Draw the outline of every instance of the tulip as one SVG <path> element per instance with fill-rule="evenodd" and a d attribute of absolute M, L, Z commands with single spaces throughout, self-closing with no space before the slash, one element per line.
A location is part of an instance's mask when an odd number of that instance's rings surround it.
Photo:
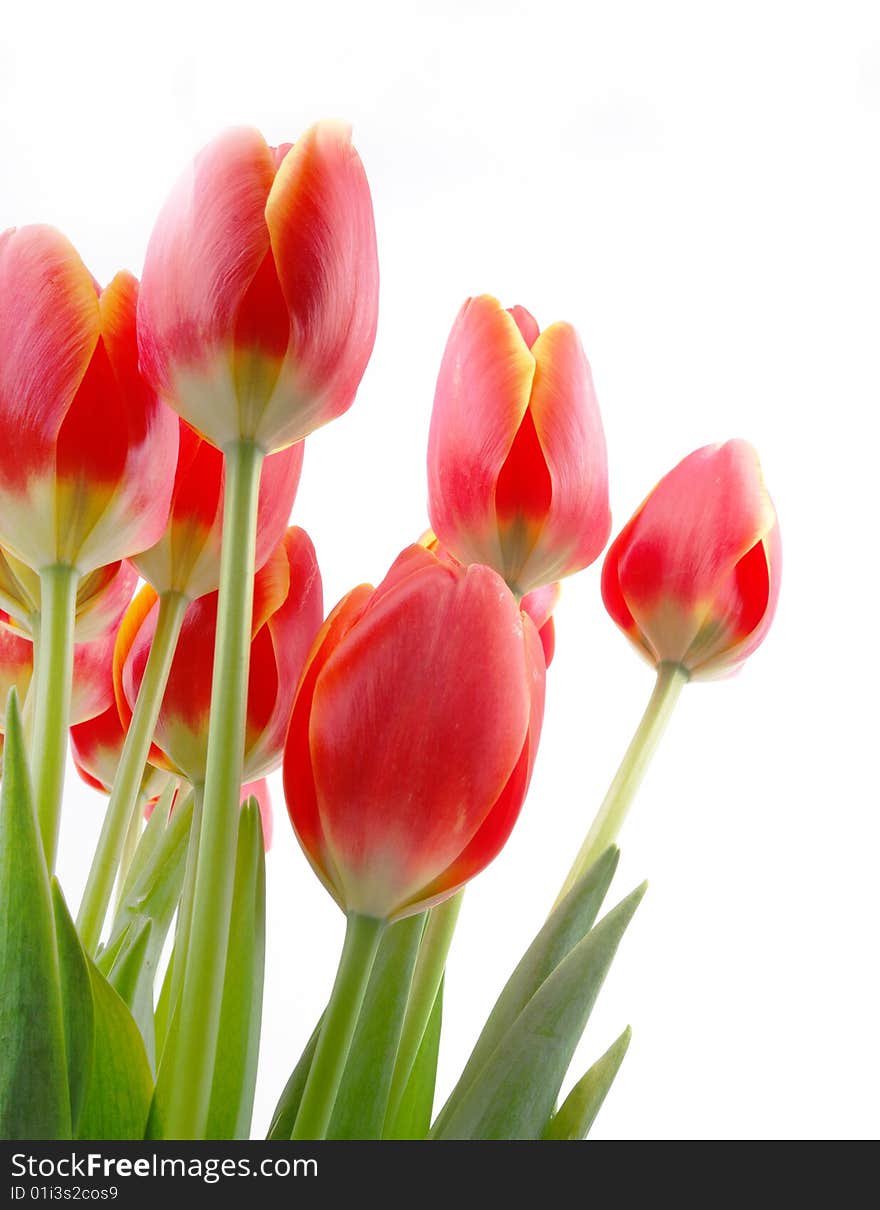
<path fill-rule="evenodd" d="M 343 599 L 324 625 L 311 652 L 293 710 L 284 761 L 285 791 L 293 827 L 314 869 L 344 911 L 392 920 L 417 912 L 449 896 L 491 861 L 508 837 L 524 797 L 542 715 L 544 663 L 537 631 L 489 568 L 456 568 L 416 545 L 403 552 L 377 590 L 363 584 Z"/>
<path fill-rule="evenodd" d="M 776 610 L 781 572 L 781 547 L 776 513 L 766 490 L 755 450 L 744 441 L 734 440 L 722 445 L 707 446 L 689 455 L 660 481 L 610 547 L 603 567 L 602 594 L 607 611 L 643 656 L 656 665 L 667 661 L 682 666 L 691 679 L 709 679 L 735 671 L 764 639 Z"/>
<path fill-rule="evenodd" d="M 639 651 L 657 670 L 656 685 L 638 728 L 563 887 L 560 899 L 616 838 L 681 691 L 688 680 L 707 680 L 734 672 L 764 639 L 776 610 L 781 572 L 781 547 L 776 513 L 765 487 L 755 450 L 742 440 L 700 448 L 688 456 L 660 481 L 611 545 L 603 566 L 602 593 L 607 611 Z"/>
<path fill-rule="evenodd" d="M 378 271 L 372 204 L 362 164 L 344 124 L 319 121 L 292 146 L 269 147 L 258 131 L 235 128 L 209 143 L 180 178 L 156 224 L 146 254 L 139 308 L 139 328 L 143 365 L 157 389 L 182 416 L 220 448 L 247 439 L 269 452 L 295 442 L 350 407 L 372 350 L 377 323 Z"/>
<path fill-rule="evenodd" d="M 136 331 L 137 281 L 128 273 L 119 273 L 102 291 L 67 240 L 52 228 L 33 225 L 0 234 L 0 447 L 12 453 L 0 463 L 0 544 L 40 574 L 40 641 L 35 675 L 33 761 L 36 805 L 49 870 L 53 868 L 58 831 L 71 690 L 76 585 L 81 577 L 155 543 L 165 526 L 177 447 L 177 421 L 139 374 Z"/>
<path fill-rule="evenodd" d="M 294 443 L 350 407 L 372 350 L 377 320 L 378 269 L 371 199 L 363 168 L 345 126 L 324 121 L 309 129 L 295 145 L 270 148 L 256 130 L 232 130 L 209 145 L 182 176 L 160 216 L 148 246 L 139 313 L 140 349 L 146 374 L 179 414 L 225 453 L 227 471 L 217 627 L 224 637 L 213 686 L 202 828 L 211 841 L 200 849 L 193 907 L 193 951 L 182 991 L 177 1069 L 167 1113 L 168 1128 L 180 1137 L 200 1136 L 207 1122 L 213 1056 L 219 1028 L 224 957 L 229 931 L 237 831 L 237 797 L 242 778 L 259 481 L 264 456 Z"/>
<path fill-rule="evenodd" d="M 320 1137 L 329 1117 L 338 1074 L 332 1064 L 344 1059 L 383 923 L 419 912 L 448 898 L 496 857 L 512 829 L 525 796 L 542 719 L 545 667 L 538 632 L 499 577 L 485 566 L 462 567 L 415 544 L 402 553 L 378 588 L 363 584 L 348 594 L 328 618 L 313 645 L 297 694 L 284 755 L 284 790 L 294 831 L 316 874 L 350 919 L 339 977 L 328 1009 L 293 1137 Z"/>
<path fill-rule="evenodd" d="M 137 280 L 123 271 L 103 290 L 96 284 L 71 244 L 56 230 L 33 225 L 0 233 L 0 446 L 11 453 L 0 462 L 0 543 L 36 570 L 59 564 L 76 568 L 81 575 L 150 546 L 161 534 L 167 519 L 177 441 L 176 420 L 139 375 L 136 333 Z"/>
<path fill-rule="evenodd" d="M 109 634 L 98 639 L 75 646 L 73 656 L 73 681 L 71 703 L 71 720 L 76 723 L 84 722 L 100 715 L 113 700 L 112 675 L 113 638 Z M 16 688 L 20 701 L 26 702 L 32 685 L 34 666 L 34 649 L 31 640 L 0 626 L 0 700 L 5 701 L 11 688 Z"/>
<path fill-rule="evenodd" d="M 519 596 L 586 567 L 601 553 L 610 531 L 605 440 L 590 370 L 576 331 L 567 323 L 556 323 L 541 332 L 534 318 L 521 306 L 505 311 L 496 299 L 485 295 L 467 300 L 459 313 L 447 343 L 438 378 L 430 430 L 428 458 L 429 508 L 432 527 L 444 545 L 463 563 L 482 563 L 495 569 Z"/>
<path fill-rule="evenodd" d="M 279 765 L 300 669 L 323 616 L 320 575 L 312 543 L 304 531 L 293 526 L 258 573 L 255 582 L 244 772 L 243 782 L 257 781 Z M 158 719 L 151 761 L 199 786 L 204 784 L 207 762 L 207 739 L 217 618 L 217 592 L 200 598 L 188 606 Z M 124 724 L 130 719 L 155 631 L 158 598 L 148 586 L 140 591 L 121 627 L 114 668 L 117 699 Z"/>
<path fill-rule="evenodd" d="M 225 473 L 223 454 L 181 419 L 178 460 L 167 528 L 157 543 L 131 559 L 138 571 L 158 593 L 177 592 L 191 600 L 217 590 L 220 582 L 220 564 Z M 267 458 L 262 469 L 259 494 L 255 566 L 261 567 L 281 540 L 287 527 L 301 473 L 304 445 L 299 442 Z"/>
<path fill-rule="evenodd" d="M 84 576 L 77 585 L 74 630 L 75 643 L 89 642 L 115 630 L 133 595 L 138 581 L 137 571 L 126 559 L 96 569 Z M 34 618 L 40 614 L 40 579 L 33 570 L 0 547 L 0 615 L 0 624 L 28 637 L 32 637 Z"/>
<path fill-rule="evenodd" d="M 99 715 L 71 726 L 70 733 L 72 759 L 79 775 L 89 786 L 109 795 L 114 784 L 125 738 L 125 733 L 113 693 L 112 662 L 107 671 L 111 699 L 109 704 Z M 168 774 L 148 764 L 144 771 L 140 791 L 140 798 L 154 799 L 161 791 L 168 778 Z"/>

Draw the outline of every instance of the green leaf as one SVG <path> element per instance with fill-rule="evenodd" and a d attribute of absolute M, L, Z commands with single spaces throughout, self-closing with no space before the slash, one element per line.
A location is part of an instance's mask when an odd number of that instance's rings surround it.
<path fill-rule="evenodd" d="M 323 1023 L 323 1014 L 311 1035 L 301 1056 L 293 1070 L 277 1103 L 267 1137 L 269 1141 L 289 1141 L 291 1136 Z"/>
<path fill-rule="evenodd" d="M 211 1139 L 247 1139 L 250 1133 L 259 1051 L 265 956 L 265 863 L 260 811 L 256 799 L 250 798 L 241 809 L 239 824 L 232 911 L 221 1012 L 218 1050 L 214 1070 L 206 1138 Z"/>
<path fill-rule="evenodd" d="M 390 1139 L 421 1140 L 427 1137 L 431 1126 L 442 1020 L 443 983 L 442 981 L 405 1091 L 393 1124 L 387 1128 L 383 1137 Z"/>
<path fill-rule="evenodd" d="M 493 1050 L 480 1071 L 432 1133 L 436 1139 L 541 1139 L 573 1054 L 623 934 L 646 889 L 644 884 L 613 909 L 570 951 L 542 983 Z"/>
<path fill-rule="evenodd" d="M 123 936 L 111 969 L 106 977 L 110 985 L 115 989 L 131 1012 L 142 1036 L 152 1070 L 155 1047 L 153 996 L 156 962 L 158 958 L 151 943 L 154 923 L 149 916 L 137 916 L 132 918 Z"/>
<path fill-rule="evenodd" d="M 559 964 L 588 933 L 595 921 L 619 862 L 619 850 L 612 845 L 590 868 L 552 912 L 523 956 L 500 995 L 482 1031 L 458 1082 L 435 1124 L 435 1130 L 442 1129 L 446 1120 L 514 1022 L 536 992 Z"/>
<path fill-rule="evenodd" d="M 372 1140 L 381 1138 L 391 1081 L 413 973 L 425 924 L 427 912 L 401 920 L 387 929 L 376 958 L 326 1138 Z"/>
<path fill-rule="evenodd" d="M 73 1133 L 77 1130 L 93 1059 L 94 1043 L 94 1010 L 88 964 L 57 879 L 53 878 L 51 887 L 57 938 L 70 1101 Z"/>
<path fill-rule="evenodd" d="M 159 1061 L 164 1050 L 168 1033 L 170 1009 L 171 990 L 173 979 L 174 950 L 172 950 L 163 980 L 154 1015 L 155 1025 L 155 1039 L 157 1062 Z"/>
<path fill-rule="evenodd" d="M 147 865 L 154 860 L 156 849 L 162 840 L 171 817 L 176 791 L 176 781 L 169 779 L 145 826 L 139 840 L 121 888 L 118 902 L 122 906 L 131 896 L 133 887 Z M 188 796 L 191 811 L 191 796 Z"/>
<path fill-rule="evenodd" d="M 93 1059 L 76 1138 L 94 1140 L 134 1140 L 143 1138 L 152 1097 L 153 1081 L 143 1040 L 131 1013 L 119 995 L 110 985 L 93 962 L 88 961 L 94 1008 L 95 1041 Z"/>
<path fill-rule="evenodd" d="M 0 806 L 0 1137 L 8 1139 L 62 1139 L 71 1137 L 71 1116 L 59 966 L 49 877 L 33 802 L 16 692 L 12 690 L 8 699 Z"/>
<path fill-rule="evenodd" d="M 628 1048 L 632 1030 L 628 1027 L 573 1088 L 557 1113 L 552 1116 L 544 1132 L 544 1138 L 550 1140 L 582 1140 L 586 1137 L 616 1076 Z"/>

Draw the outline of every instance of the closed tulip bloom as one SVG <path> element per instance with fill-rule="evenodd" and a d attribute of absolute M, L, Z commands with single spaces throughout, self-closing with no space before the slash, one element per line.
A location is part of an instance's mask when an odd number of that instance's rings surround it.
<path fill-rule="evenodd" d="M 222 453 L 181 419 L 178 460 L 167 528 L 155 545 L 132 560 L 138 571 L 158 593 L 173 591 L 194 599 L 219 588 L 225 467 Z M 284 536 L 300 479 L 305 444 L 299 442 L 267 458 L 263 465 L 260 483 L 256 543 L 256 567 L 260 568 Z"/>
<path fill-rule="evenodd" d="M 611 545 L 603 567 L 602 595 L 609 614 L 651 664 L 670 663 L 679 665 L 694 679 L 709 679 L 735 670 L 761 643 L 774 617 L 780 585 L 781 545 L 775 510 L 764 485 L 756 452 L 747 442 L 736 440 L 705 447 L 689 455 L 661 480 Z"/>
<path fill-rule="evenodd" d="M 112 678 L 113 636 L 109 634 L 90 642 L 78 644 L 74 647 L 73 662 L 73 683 L 70 715 L 74 722 L 86 721 L 102 713 L 113 699 Z M 4 627 L 0 627 L 0 700 L 5 701 L 11 688 L 15 686 L 22 704 L 26 701 L 33 675 L 33 645 L 30 640 Z"/>
<path fill-rule="evenodd" d="M 108 795 L 112 790 L 126 734 L 116 704 L 115 697 L 111 696 L 110 704 L 99 714 L 88 720 L 74 724 L 70 729 L 71 753 L 77 771 L 86 784 Z M 168 774 L 148 764 L 145 769 L 141 785 L 141 793 L 151 798 L 158 795 L 167 780 Z M 113 695 L 112 666 L 108 669 L 109 677 L 109 692 Z"/>
<path fill-rule="evenodd" d="M 482 563 L 495 569 L 520 596 L 588 566 L 601 553 L 610 532 L 606 446 L 590 369 L 577 333 L 568 323 L 555 323 L 541 332 L 534 318 L 521 306 L 506 311 L 496 299 L 485 295 L 467 300 L 459 313 L 448 340 L 438 377 L 429 438 L 428 466 L 430 523 L 443 544 L 463 563 Z"/>
<path fill-rule="evenodd" d="M 127 560 L 121 560 L 92 571 L 78 581 L 76 599 L 75 642 L 89 642 L 115 630 L 132 598 L 138 582 L 137 572 Z M 33 620 L 40 610 L 40 575 L 0 547 L 0 623 L 28 637 L 32 636 Z"/>
<path fill-rule="evenodd" d="M 301 667 L 323 617 L 321 581 L 313 545 L 304 530 L 292 527 L 256 576 L 255 582 L 243 782 L 257 781 L 280 763 L 285 735 Z M 205 779 L 217 611 L 217 593 L 211 593 L 191 603 L 187 609 L 156 727 L 150 760 L 198 785 Z M 157 604 L 156 594 L 149 586 L 138 594 L 121 626 L 115 655 L 114 676 L 120 713 L 126 726 L 136 700 L 155 627 Z"/>
<path fill-rule="evenodd" d="M 163 531 L 167 517 L 177 446 L 177 421 L 139 374 L 135 325 L 138 286 L 131 274 L 120 272 L 104 290 L 98 287 L 69 241 L 49 227 L 34 226 L 10 230 L 0 235 L 0 447 L 9 452 L 0 463 L 0 543 L 35 570 L 57 565 L 74 567 L 80 576 L 152 545 Z"/>
<path fill-rule="evenodd" d="M 527 789 L 542 719 L 545 669 L 538 632 L 498 576 L 485 566 L 457 566 L 416 545 L 403 552 L 378 588 L 363 584 L 347 595 L 327 619 L 311 651 L 294 706 L 284 757 L 284 783 L 289 813 L 298 838 L 318 876 L 345 912 L 387 920 L 397 919 L 442 901 L 485 867 L 500 851 L 516 820 Z"/>
<path fill-rule="evenodd" d="M 365 174 L 346 125 L 319 121 L 292 146 L 270 147 L 256 130 L 235 128 L 209 143 L 181 177 L 156 223 L 147 251 L 139 309 L 139 327 L 143 365 L 160 393 L 184 418 L 220 448 L 249 439 L 269 453 L 297 441 L 350 407 L 372 350 L 377 323 L 378 269 L 372 204 Z"/>

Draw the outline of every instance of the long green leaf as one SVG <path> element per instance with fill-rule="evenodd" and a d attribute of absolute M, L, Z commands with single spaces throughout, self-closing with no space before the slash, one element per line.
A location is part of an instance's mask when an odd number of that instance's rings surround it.
<path fill-rule="evenodd" d="M 94 1047 L 94 1009 L 88 964 L 58 882 L 53 877 L 52 892 L 59 959 L 65 1041 L 73 1133 L 77 1131 L 93 1059 Z"/>
<path fill-rule="evenodd" d="M 645 891 L 644 884 L 604 917 L 555 968 L 536 991 L 442 1123 L 437 1124 L 431 1136 L 440 1139 L 541 1139 L 568 1067 L 621 938 Z"/>
<path fill-rule="evenodd" d="M 442 1022 L 443 981 L 441 981 L 432 1011 L 405 1091 L 393 1123 L 382 1136 L 388 1139 L 421 1140 L 428 1135 L 431 1125 Z"/>
<path fill-rule="evenodd" d="M 0 1137 L 8 1139 L 62 1139 L 71 1137 L 71 1114 L 62 1007 L 61 984 L 50 882 L 33 802 L 17 697 L 12 689 L 7 706 L 0 813 Z"/>
<path fill-rule="evenodd" d="M 154 1060 L 155 1046 L 153 995 L 156 962 L 155 947 L 151 945 L 154 921 L 148 916 L 135 916 L 126 930 L 107 979 L 129 1009 L 140 1031 L 152 1069 Z"/>
<path fill-rule="evenodd" d="M 391 1081 L 413 973 L 427 915 L 423 913 L 402 920 L 387 929 L 376 958 L 343 1077 L 338 1093 L 327 1138 L 373 1140 L 381 1138 Z"/>
<path fill-rule="evenodd" d="M 593 1065 L 574 1087 L 559 1110 L 550 1120 L 544 1132 L 544 1138 L 550 1140 L 582 1140 L 586 1137 L 616 1076 L 628 1048 L 631 1037 L 631 1030 L 628 1026 L 614 1043 Z"/>
<path fill-rule="evenodd" d="M 143 1040 L 129 1009 L 91 960 L 89 966 L 95 1017 L 95 1040 L 93 1060 L 77 1133 L 77 1138 L 95 1140 L 134 1140 L 143 1138 L 152 1097 L 153 1081 Z"/>
<path fill-rule="evenodd" d="M 255 799 L 251 797 L 242 808 L 240 815 L 232 911 L 221 1012 L 219 1043 L 214 1072 L 206 1137 L 213 1139 L 245 1139 L 249 1138 L 258 1062 L 263 990 L 265 950 L 265 871 L 264 846 L 259 807 Z"/>
<path fill-rule="evenodd" d="M 323 1020 L 322 1014 L 308 1041 L 282 1092 L 274 1112 L 267 1139 L 271 1141 L 289 1141 L 297 1116 L 301 1100 L 321 1031 Z"/>
<path fill-rule="evenodd" d="M 536 992 L 559 964 L 588 933 L 595 921 L 619 862 L 619 850 L 612 845 L 590 868 L 550 915 L 523 956 L 501 993 L 481 1033 L 456 1086 L 435 1123 L 435 1131 L 440 1130 L 511 1026 Z"/>

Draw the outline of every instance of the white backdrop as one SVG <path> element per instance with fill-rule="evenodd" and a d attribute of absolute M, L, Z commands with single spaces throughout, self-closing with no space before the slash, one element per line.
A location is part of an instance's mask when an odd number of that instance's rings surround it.
<path fill-rule="evenodd" d="M 624 834 L 617 898 L 647 875 L 652 884 L 620 951 L 574 1064 L 578 1076 L 629 1021 L 634 1042 L 593 1133 L 594 1138 L 876 1138 L 878 1061 L 876 708 L 878 307 L 880 271 L 880 9 L 872 3 L 632 3 L 482 1 L 463 3 L 119 3 L 7 7 L 0 36 L 0 227 L 41 220 L 63 228 L 102 282 L 123 264 L 138 272 L 153 219 L 179 169 L 226 124 L 255 123 L 273 143 L 290 140 L 320 115 L 350 118 L 373 188 L 382 270 L 380 327 L 374 356 L 352 412 L 309 440 L 295 519 L 312 533 L 322 564 L 328 606 L 359 579 L 374 580 L 426 523 L 424 457 L 434 380 L 449 326 L 465 295 L 486 291 L 530 307 L 542 325 L 563 317 L 577 325 L 591 359 L 608 436 L 615 532 L 659 475 L 695 446 L 740 434 L 757 444 L 781 519 L 786 562 L 780 608 L 771 636 L 736 681 L 688 688 Z M 650 692 L 651 676 L 603 613 L 596 565 L 564 586 L 540 760 L 521 821 L 505 852 L 468 892 L 449 972 L 440 1092 L 448 1091 L 506 975 L 544 916 Z M 269 859 L 269 965 L 255 1130 L 264 1132 L 276 1098 L 327 996 L 341 943 L 342 918 L 307 868 L 292 838 L 276 786 L 276 842 Z M 63 828 L 61 878 L 76 902 L 104 803 L 71 779 Z"/>

